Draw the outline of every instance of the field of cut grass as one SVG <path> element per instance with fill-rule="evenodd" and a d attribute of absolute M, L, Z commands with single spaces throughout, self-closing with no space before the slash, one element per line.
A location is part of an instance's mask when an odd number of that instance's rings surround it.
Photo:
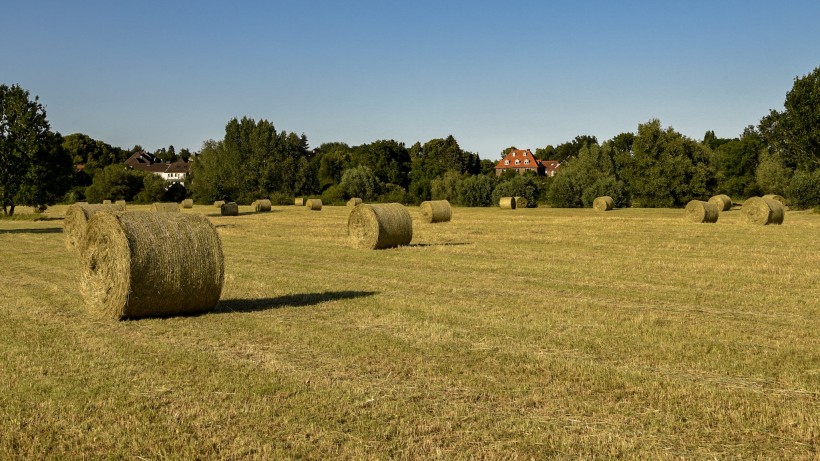
<path fill-rule="evenodd" d="M 226 282 L 217 311 L 206 315 L 116 322 L 89 315 L 79 293 L 77 263 L 64 247 L 61 218 L 66 207 L 49 208 L 45 221 L 0 221 L 0 459 L 388 459 L 817 459 L 820 455 L 820 213 L 789 212 L 782 227 L 742 225 L 739 211 L 724 212 L 716 225 L 687 223 L 681 210 L 628 209 L 602 213 L 591 210 L 537 209 L 514 210 L 454 208 L 452 223 L 424 224 L 413 207 L 414 235 L 412 246 L 380 251 L 355 250 L 346 243 L 347 207 L 324 207 L 319 213 L 296 207 L 275 207 L 272 213 L 255 214 L 243 206 L 239 217 L 220 217 L 213 207 L 196 206 L 185 213 L 209 213 L 221 236 L 226 260 Z"/>

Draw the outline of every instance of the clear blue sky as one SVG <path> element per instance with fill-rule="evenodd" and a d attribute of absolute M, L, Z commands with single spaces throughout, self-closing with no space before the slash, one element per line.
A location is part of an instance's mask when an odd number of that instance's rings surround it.
<path fill-rule="evenodd" d="M 230 118 L 246 116 L 273 121 L 277 129 L 306 134 L 312 147 L 335 140 L 355 145 L 389 138 L 408 144 L 454 134 L 462 148 L 495 160 L 504 147 L 536 148 L 568 141 L 581 134 L 596 135 L 600 142 L 654 118 L 692 138 L 701 139 L 706 130 L 713 129 L 719 137 L 734 137 L 773 109 L 780 109 L 795 77 L 805 75 L 820 64 L 820 1 L 515 1 L 469 1 L 315 0 L 226 2 L 7 0 L 0 11 L 0 83 L 17 83 L 41 98 L 53 129 L 65 134 L 81 132 L 124 149 L 139 144 L 150 150 L 169 146 L 198 150 L 205 139 L 221 139 Z"/>

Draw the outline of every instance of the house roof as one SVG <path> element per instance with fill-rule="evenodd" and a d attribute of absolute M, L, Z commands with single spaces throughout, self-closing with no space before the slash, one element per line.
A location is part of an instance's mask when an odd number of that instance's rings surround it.
<path fill-rule="evenodd" d="M 520 149 L 513 149 L 500 161 L 495 166 L 496 169 L 511 169 L 534 168 L 538 168 L 540 165 L 538 160 L 537 160 L 529 149 L 524 150 Z"/>
<path fill-rule="evenodd" d="M 126 165 L 134 169 L 156 173 L 189 173 L 190 162 L 181 160 L 171 163 L 165 163 L 152 154 L 145 152 L 137 152 L 130 157 L 125 161 Z"/>

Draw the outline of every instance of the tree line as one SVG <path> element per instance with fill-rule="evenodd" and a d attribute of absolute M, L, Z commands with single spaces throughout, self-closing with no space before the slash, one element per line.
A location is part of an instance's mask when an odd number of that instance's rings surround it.
<path fill-rule="evenodd" d="M 190 196 L 200 204 L 224 199 L 247 203 L 266 197 L 279 204 L 291 203 L 294 196 L 321 197 L 325 203 L 341 203 L 354 196 L 364 200 L 416 204 L 429 199 L 445 199 L 462 206 L 491 206 L 502 196 L 524 196 L 530 207 L 540 203 L 558 207 L 589 207 L 596 196 L 611 195 L 618 206 L 653 207 L 675 207 L 722 192 L 738 199 L 770 192 L 786 196 L 794 208 L 820 207 L 820 67 L 796 80 L 786 96 L 783 111 L 772 111 L 735 138 L 718 138 L 713 131 L 707 131 L 702 140 L 691 139 L 653 119 L 638 126 L 636 132 L 622 133 L 601 143 L 595 136 L 581 135 L 560 145 L 535 148 L 536 158 L 561 162 L 558 173 L 552 178 L 508 172 L 496 177 L 494 162 L 462 149 L 453 135 L 407 146 L 394 140 L 380 140 L 356 146 L 331 141 L 311 150 L 306 135 L 277 130 L 271 121 L 245 118 L 228 121 L 223 139 L 205 141 L 199 152 L 162 148 L 153 153 L 162 160 L 193 159 L 186 187 L 165 184 L 159 176 L 126 168 L 123 162 L 142 147 L 123 150 L 80 133 L 65 136 L 52 132 L 39 100 L 17 85 L 0 85 L 0 196 L 5 214 L 13 214 L 15 205 L 41 207 L 61 201 L 119 199 L 141 202 L 177 201 Z"/>

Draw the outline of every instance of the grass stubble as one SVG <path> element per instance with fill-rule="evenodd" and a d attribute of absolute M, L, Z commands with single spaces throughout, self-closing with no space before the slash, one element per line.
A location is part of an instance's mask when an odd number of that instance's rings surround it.
<path fill-rule="evenodd" d="M 704 226 L 684 221 L 679 210 L 622 209 L 601 215 L 593 210 L 525 209 L 510 215 L 497 208 L 458 208 L 451 223 L 426 224 L 415 207 L 412 245 L 378 252 L 349 247 L 345 228 L 350 208 L 329 206 L 309 218 L 296 207 L 273 207 L 273 213 L 209 216 L 223 240 L 226 282 L 217 311 L 206 315 L 116 322 L 89 315 L 78 290 L 78 264 L 64 247 L 60 221 L 0 221 L 3 296 L 0 315 L 0 458 L 222 458 L 233 459 L 310 458 L 579 459 L 602 458 L 645 459 L 817 459 L 820 435 L 820 214 L 792 211 L 782 226 L 745 226 L 738 212 L 724 212 L 717 224 Z M 58 218 L 66 207 L 52 207 L 45 214 Z"/>

